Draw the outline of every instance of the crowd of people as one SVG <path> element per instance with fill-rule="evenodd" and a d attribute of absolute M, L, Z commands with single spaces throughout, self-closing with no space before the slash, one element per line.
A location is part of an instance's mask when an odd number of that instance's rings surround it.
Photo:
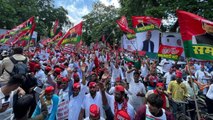
<path fill-rule="evenodd" d="M 14 47 L 9 50 L 1 50 L 0 71 L 0 118 L 3 120 L 25 120 L 29 119 L 38 120 L 111 120 L 143 120 L 147 119 L 152 120 L 174 120 L 179 107 L 178 102 L 187 101 L 193 101 L 187 106 L 193 110 L 190 114 L 191 119 L 195 119 L 196 114 L 195 109 L 194 96 L 202 95 L 206 97 L 205 103 L 209 114 L 213 112 L 213 86 L 212 82 L 213 78 L 213 62 L 202 62 L 194 60 L 190 60 L 187 64 L 179 64 L 173 61 L 164 59 L 160 60 L 151 59 L 147 57 L 139 57 L 137 53 L 106 48 L 95 49 L 84 46 L 80 48 L 73 48 L 68 51 L 62 48 L 46 45 L 42 47 L 35 47 L 25 50 L 21 47 Z M 162 73 L 157 69 L 162 67 Z"/>

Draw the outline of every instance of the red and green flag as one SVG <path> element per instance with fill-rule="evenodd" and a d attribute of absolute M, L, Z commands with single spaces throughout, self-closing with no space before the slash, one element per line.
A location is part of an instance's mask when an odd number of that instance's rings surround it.
<path fill-rule="evenodd" d="M 4 34 L 0 36 L 0 43 L 9 44 L 10 46 L 12 42 L 13 45 L 14 42 L 18 42 L 16 41 L 21 37 L 19 36 L 23 36 L 23 34 L 25 34 L 29 32 L 33 28 L 34 22 L 34 17 L 31 17 L 31 18 L 21 24 L 17 26 L 11 30 L 8 31 Z"/>
<path fill-rule="evenodd" d="M 80 23 L 73 27 L 74 28 L 69 29 L 67 33 L 60 39 L 57 45 L 58 46 L 68 44 L 75 44 L 79 42 L 80 42 L 82 33 L 82 30 L 83 22 L 80 22 Z"/>
<path fill-rule="evenodd" d="M 59 41 L 63 34 L 61 31 L 51 39 L 50 43 L 56 44 L 55 43 L 57 44 Z"/>
<path fill-rule="evenodd" d="M 158 57 L 160 57 L 169 59 L 174 60 L 178 60 L 181 55 L 183 51 L 183 48 L 181 47 L 172 46 L 164 45 L 160 45 L 158 53 Z"/>
<path fill-rule="evenodd" d="M 51 30 L 50 31 L 50 36 L 51 38 L 55 36 L 56 35 L 56 31 L 58 28 L 59 20 L 57 19 L 54 23 Z"/>
<path fill-rule="evenodd" d="M 137 32 L 142 32 L 152 30 L 161 30 L 159 29 L 161 25 L 161 19 L 147 16 L 132 16 L 132 21 L 133 27 L 134 27 L 136 32 L 139 33 Z M 138 27 L 139 26 L 141 27 Z"/>
<path fill-rule="evenodd" d="M 180 10 L 178 10 L 177 13 L 178 18 L 178 22 L 180 26 L 180 31 L 184 45 L 184 50 L 186 57 L 188 57 L 205 60 L 213 60 L 213 22 L 212 22 L 192 13 Z"/>
<path fill-rule="evenodd" d="M 31 40 L 32 35 L 36 26 L 36 24 L 34 23 L 31 28 L 31 29 L 23 31 L 24 32 L 19 32 L 21 33 L 16 36 L 11 44 L 12 45 L 16 44 L 18 41 L 27 41 L 27 44 L 29 40 Z"/>
<path fill-rule="evenodd" d="M 127 38 L 130 40 L 136 38 L 136 36 L 135 31 L 131 29 L 128 27 L 128 23 L 126 18 L 127 17 L 123 16 L 118 20 L 116 20 L 116 22 L 119 26 L 120 29 L 125 33 L 126 33 Z"/>

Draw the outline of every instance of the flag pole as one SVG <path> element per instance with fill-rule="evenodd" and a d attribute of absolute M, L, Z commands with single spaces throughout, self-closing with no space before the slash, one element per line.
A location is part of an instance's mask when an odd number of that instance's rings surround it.
<path fill-rule="evenodd" d="M 191 69 L 192 68 L 188 67 L 190 76 L 190 80 L 192 84 L 193 91 L 194 93 L 193 98 L 195 102 L 195 104 L 197 115 L 198 120 L 200 120 L 200 116 L 198 106 L 196 95 L 196 94 L 194 86 L 194 81 L 192 80 L 192 76 Z M 187 65 L 189 65 L 189 61 L 187 58 Z"/>

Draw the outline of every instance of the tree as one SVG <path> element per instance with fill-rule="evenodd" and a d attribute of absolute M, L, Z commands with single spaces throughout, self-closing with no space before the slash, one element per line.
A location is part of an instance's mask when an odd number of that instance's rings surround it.
<path fill-rule="evenodd" d="M 114 40 L 119 38 L 120 40 L 121 33 L 118 27 L 117 26 L 115 21 L 119 18 L 118 13 L 118 9 L 117 9 L 113 6 L 106 6 L 99 2 L 95 2 L 93 6 L 93 10 L 88 14 L 84 16 L 83 17 L 84 22 L 83 29 L 83 40 L 88 44 L 95 41 L 100 41 L 103 35 L 104 35 L 108 42 L 113 43 Z M 116 34 L 112 34 L 114 30 Z"/>
<path fill-rule="evenodd" d="M 69 24 L 71 24 L 69 21 L 67 16 L 65 16 L 69 13 L 63 7 L 55 8 L 53 5 L 52 0 L 0 0 L 1 5 L 0 8 L 0 17 L 1 19 L 0 24 L 0 28 L 12 29 L 14 27 L 20 24 L 28 19 L 33 16 L 35 16 L 37 22 L 38 22 L 36 26 L 36 30 L 39 34 L 43 36 L 47 36 L 48 35 L 53 23 L 56 19 L 59 19 L 60 25 L 59 23 L 59 28 L 62 29 L 62 26 Z"/>
<path fill-rule="evenodd" d="M 176 18 L 176 12 L 174 12 L 178 9 L 183 10 L 197 14 L 204 17 L 205 18 L 211 20 L 213 19 L 213 1 L 211 0 L 172 0 L 174 1 L 168 0 L 133 0 L 135 1 L 129 0 L 120 0 L 121 7 L 120 11 L 120 15 L 126 15 L 130 21 L 132 15 L 137 16 L 151 16 L 159 18 L 167 19 L 171 19 L 170 17 L 174 18 L 175 16 Z M 171 27 L 174 25 L 177 27 L 179 25 L 176 23 L 174 21 Z"/>

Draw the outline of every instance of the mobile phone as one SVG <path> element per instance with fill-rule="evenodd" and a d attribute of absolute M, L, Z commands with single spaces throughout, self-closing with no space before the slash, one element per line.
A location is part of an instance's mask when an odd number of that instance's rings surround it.
<path fill-rule="evenodd" d="M 39 94 L 41 94 L 43 90 L 41 88 L 37 87 L 36 86 L 33 90 Z"/>

